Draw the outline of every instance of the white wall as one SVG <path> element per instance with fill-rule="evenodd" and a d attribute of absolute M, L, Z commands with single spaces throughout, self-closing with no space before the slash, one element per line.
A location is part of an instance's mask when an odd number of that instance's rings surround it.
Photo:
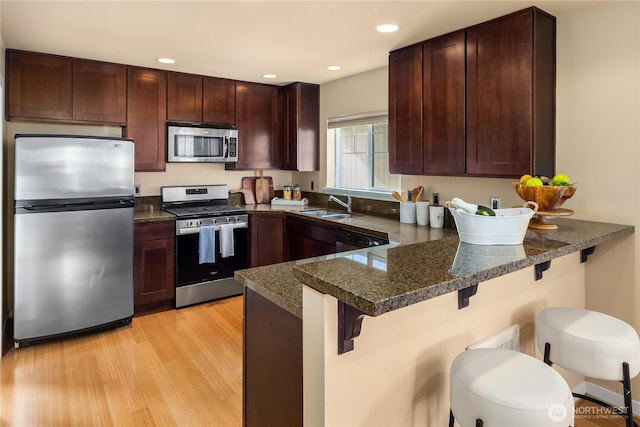
<path fill-rule="evenodd" d="M 576 211 L 573 217 L 640 226 L 640 1 L 615 1 L 557 17 L 557 90 L 556 171 L 567 173 L 579 185 L 576 195 L 563 206 Z M 587 277 L 586 301 L 588 307 L 608 313 L 630 322 L 640 331 L 640 265 L 636 251 L 640 241 L 640 232 L 633 238 L 613 242 L 599 247 L 586 265 Z M 330 116 L 386 109 L 388 88 L 387 67 L 325 84 L 321 88 L 321 127 Z M 510 179 L 467 178 L 404 175 L 401 189 L 406 190 L 422 184 L 425 188 L 424 197 L 431 198 L 432 192 L 439 192 L 441 201 L 456 196 L 489 204 L 489 196 L 500 196 L 503 207 L 522 203 L 512 188 Z M 322 159 L 319 181 L 324 182 L 325 171 L 332 172 L 325 155 Z M 611 383 L 606 386 L 618 392 L 619 385 Z M 326 138 L 323 138 L 321 150 L 326 153 Z M 640 377 L 634 383 L 634 388 L 640 388 Z"/>
<path fill-rule="evenodd" d="M 557 54 L 557 166 L 579 182 L 578 190 L 571 202 L 571 208 L 575 210 L 575 217 L 603 221 L 640 225 L 640 84 L 640 3 L 636 1 L 616 1 L 558 17 Z M 586 265 L 587 277 L 586 304 L 590 308 L 606 312 L 630 322 L 640 331 L 640 265 L 637 252 L 640 241 L 640 230 L 636 230 L 634 237 L 599 247 Z M 609 383 L 606 387 L 619 393 L 619 384 Z M 632 384 L 635 390 L 640 389 L 640 377 Z"/>

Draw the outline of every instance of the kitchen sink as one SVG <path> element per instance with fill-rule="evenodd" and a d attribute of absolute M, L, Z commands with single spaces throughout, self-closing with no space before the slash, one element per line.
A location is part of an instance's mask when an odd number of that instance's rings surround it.
<path fill-rule="evenodd" d="M 353 214 L 336 211 L 323 209 L 311 209 L 309 210 L 303 210 L 299 212 L 302 214 L 321 218 L 339 220 L 351 218 L 355 215 Z"/>

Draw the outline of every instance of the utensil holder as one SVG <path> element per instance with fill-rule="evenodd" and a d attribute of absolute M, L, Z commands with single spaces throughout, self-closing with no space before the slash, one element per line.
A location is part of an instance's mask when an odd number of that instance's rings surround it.
<path fill-rule="evenodd" d="M 429 221 L 431 228 L 443 228 L 444 224 L 444 206 L 429 206 Z"/>
<path fill-rule="evenodd" d="M 401 202 L 400 205 L 400 223 L 415 224 L 416 222 L 416 204 L 411 202 Z"/>
<path fill-rule="evenodd" d="M 416 221 L 418 225 L 425 226 L 429 225 L 429 208 L 430 202 L 426 201 L 420 201 L 415 203 L 416 205 Z"/>

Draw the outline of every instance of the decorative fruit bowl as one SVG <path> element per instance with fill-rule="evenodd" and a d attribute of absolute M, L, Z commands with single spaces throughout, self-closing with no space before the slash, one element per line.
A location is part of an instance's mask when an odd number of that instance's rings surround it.
<path fill-rule="evenodd" d="M 573 214 L 572 210 L 559 208 L 565 201 L 573 196 L 577 188 L 575 184 L 563 186 L 528 186 L 514 181 L 512 184 L 517 194 L 525 201 L 533 201 L 538 204 L 539 208 L 536 214 L 536 218 L 529 224 L 529 228 L 537 229 L 550 230 L 557 229 L 557 225 L 552 224 L 548 222 L 546 217 L 561 216 L 568 216 Z"/>
<path fill-rule="evenodd" d="M 572 197 L 576 190 L 577 185 L 557 186 L 529 186 L 516 182 L 512 182 L 513 186 L 517 194 L 525 201 L 533 201 L 537 203 L 539 207 L 539 211 L 555 211 L 568 199 Z"/>

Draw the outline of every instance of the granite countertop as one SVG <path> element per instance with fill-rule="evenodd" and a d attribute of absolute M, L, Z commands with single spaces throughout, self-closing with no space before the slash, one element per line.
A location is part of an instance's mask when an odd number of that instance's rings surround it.
<path fill-rule="evenodd" d="M 303 207 L 293 206 L 275 206 L 264 204 L 244 206 L 250 214 L 284 214 L 293 215 L 307 220 L 350 230 L 387 237 L 390 241 L 403 244 L 407 244 L 441 239 L 450 236 L 457 236 L 455 229 L 446 228 L 438 229 L 412 224 L 401 224 L 398 218 L 391 218 L 369 214 L 355 213 L 351 218 L 339 220 L 333 220 L 314 217 L 299 212 L 310 209 L 326 209 L 326 206 L 307 205 Z M 339 208 L 331 209 L 342 213 L 344 209 Z"/>
<path fill-rule="evenodd" d="M 298 317 L 302 317 L 302 283 L 324 293 L 329 294 L 371 316 L 375 316 L 451 292 L 470 287 L 482 282 L 634 233 L 634 226 L 561 218 L 553 220 L 559 227 L 557 231 L 542 233 L 528 231 L 522 245 L 508 246 L 479 246 L 460 243 L 455 231 L 404 224 L 383 218 L 372 217 L 350 226 L 362 227 L 367 220 L 376 228 L 389 228 L 389 239 L 399 244 L 342 253 L 310 259 L 238 271 L 235 277 L 242 283 Z"/>
<path fill-rule="evenodd" d="M 138 210 L 134 210 L 134 222 L 138 223 L 175 220 L 175 216 L 160 209 L 154 209 Z"/>

